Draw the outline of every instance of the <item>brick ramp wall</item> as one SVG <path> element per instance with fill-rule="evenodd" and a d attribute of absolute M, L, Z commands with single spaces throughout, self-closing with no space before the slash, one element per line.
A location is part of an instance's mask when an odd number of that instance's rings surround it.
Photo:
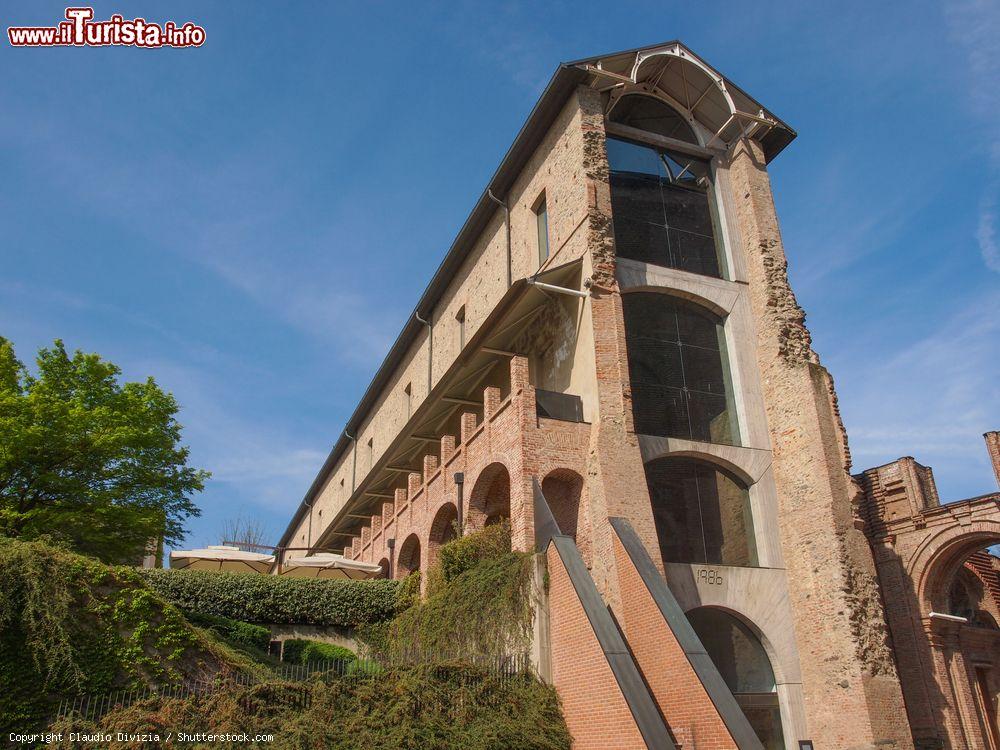
<path fill-rule="evenodd" d="M 572 540 L 567 537 L 554 537 L 546 550 L 549 578 L 548 598 L 551 658 L 553 681 L 562 702 L 563 712 L 572 737 L 574 750 L 672 750 L 675 746 L 667 728 L 640 676 L 606 606 L 594 607 L 594 598 L 600 601 L 597 591 Z"/>
<path fill-rule="evenodd" d="M 612 518 L 614 552 L 621 595 L 624 633 L 634 658 L 675 737 L 685 750 L 764 750 L 760 742 L 660 574 L 630 524 L 623 519 Z"/>

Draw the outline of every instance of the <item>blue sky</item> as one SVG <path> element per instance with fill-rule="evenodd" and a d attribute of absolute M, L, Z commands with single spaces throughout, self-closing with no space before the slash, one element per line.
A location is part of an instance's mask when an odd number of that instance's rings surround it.
<path fill-rule="evenodd" d="M 55 337 L 118 362 L 130 380 L 152 375 L 178 398 L 193 462 L 215 474 L 199 501 L 204 516 L 191 522 L 190 544 L 214 543 L 225 518 L 257 516 L 278 537 L 379 362 L 555 67 L 565 60 L 679 38 L 799 130 L 800 135 L 770 169 L 793 282 L 824 363 L 834 372 L 857 470 L 909 454 L 934 467 L 943 499 L 963 498 L 995 489 L 980 434 L 1000 427 L 1000 67 L 1000 4 L 983 0 L 945 0 L 939 3 L 754 3 L 288 3 L 280 15 L 246 3 L 96 3 L 95 15 L 196 22 L 207 29 L 201 49 L 14 49 L 0 44 L 0 167 L 5 187 L 0 214 L 0 334 L 12 340 L 23 360 Z M 2 25 L 48 25 L 61 19 L 65 4 L 33 0 L 0 4 Z"/>

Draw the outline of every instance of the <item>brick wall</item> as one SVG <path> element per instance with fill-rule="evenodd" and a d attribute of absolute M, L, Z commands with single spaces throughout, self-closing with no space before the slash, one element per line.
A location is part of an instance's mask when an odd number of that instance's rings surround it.
<path fill-rule="evenodd" d="M 482 527 L 488 517 L 504 507 L 511 520 L 514 549 L 529 550 L 534 544 L 531 477 L 553 477 L 562 482 L 577 477 L 582 487 L 590 425 L 538 418 L 535 409 L 535 391 L 527 380 L 527 361 L 519 356 L 510 360 L 511 385 L 509 397 L 501 399 L 493 386 L 484 390 L 485 413 L 482 422 L 470 411 L 463 416 L 460 436 L 444 436 L 435 453 L 426 455 L 423 473 L 412 473 L 406 489 L 397 489 L 392 502 L 384 502 L 379 513 L 348 543 L 348 555 L 373 564 L 389 558 L 388 539 L 395 539 L 397 553 L 406 539 L 415 536 L 421 550 L 419 568 L 427 571 L 449 526 L 441 519 L 455 517 L 457 493 L 454 476 L 458 471 L 464 474 L 463 517 L 467 530 Z M 589 523 L 581 526 L 580 544 L 589 545 Z M 410 573 L 397 565 L 396 577 Z"/>
<path fill-rule="evenodd" d="M 554 546 L 550 544 L 547 555 L 549 582 L 548 604 L 551 633 L 551 655 L 553 682 L 559 693 L 566 722 L 573 739 L 573 750 L 646 750 L 646 745 L 582 606 L 564 565 Z"/>
<path fill-rule="evenodd" d="M 620 540 L 615 534 L 614 545 L 623 616 L 622 625 L 633 655 L 670 727 L 678 738 L 686 736 L 685 750 L 735 750 L 736 744 L 685 653 L 665 620 Z"/>
<path fill-rule="evenodd" d="M 785 256 L 762 152 L 757 142 L 745 140 L 734 145 L 730 157 L 732 192 L 748 274 L 750 299 L 757 330 L 757 356 L 773 454 L 772 468 L 779 499 L 779 527 L 801 664 L 809 730 L 818 747 L 859 747 L 878 742 L 894 742 L 901 748 L 913 746 L 904 717 L 902 697 L 892 657 L 872 557 L 854 510 L 860 492 L 849 474 L 850 457 L 831 379 L 813 350 L 804 315 L 789 286 Z"/>

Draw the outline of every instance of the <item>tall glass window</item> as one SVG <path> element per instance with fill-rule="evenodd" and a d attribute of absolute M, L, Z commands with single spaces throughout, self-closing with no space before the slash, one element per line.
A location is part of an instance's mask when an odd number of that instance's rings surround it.
<path fill-rule="evenodd" d="M 677 437 L 723 444 L 738 444 L 738 435 L 727 361 L 724 333 L 720 321 L 702 308 L 665 294 L 645 292 L 623 294 L 624 315 L 635 428 L 636 433 L 668 437 Z"/>
<path fill-rule="evenodd" d="M 759 639 L 743 622 L 721 610 L 705 607 L 690 611 L 686 616 L 758 737 L 766 750 L 781 750 L 785 749 L 775 679 L 769 658 Z"/>
<path fill-rule="evenodd" d="M 613 138 L 607 138 L 615 242 L 617 254 L 621 257 L 719 278 L 723 276 L 712 202 L 709 193 L 710 184 L 708 163 L 694 157 Z"/>
<path fill-rule="evenodd" d="M 708 463 L 681 457 L 667 457 L 648 462 L 645 469 L 662 561 L 668 562 L 713 564 L 748 567 L 758 564 L 748 489 L 735 478 Z"/>

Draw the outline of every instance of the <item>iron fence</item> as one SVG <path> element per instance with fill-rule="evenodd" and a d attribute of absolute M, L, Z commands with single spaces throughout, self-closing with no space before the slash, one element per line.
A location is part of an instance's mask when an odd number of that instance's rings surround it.
<path fill-rule="evenodd" d="M 124 709 L 148 699 L 200 699 L 235 689 L 276 682 L 300 683 L 282 691 L 282 702 L 299 709 L 308 709 L 312 703 L 316 681 L 343 679 L 378 680 L 388 670 L 404 667 L 425 667 L 433 676 L 450 681 L 458 688 L 458 699 L 444 702 L 435 694 L 413 695 L 415 710 L 443 710 L 454 716 L 471 705 L 484 706 L 495 705 L 496 695 L 483 687 L 524 678 L 531 673 L 531 662 L 527 653 L 503 656 L 479 655 L 460 657 L 414 659 L 343 659 L 327 660 L 301 665 L 282 665 L 261 673 L 227 672 L 209 680 L 196 680 L 166 685 L 133 687 L 102 694 L 90 694 L 67 697 L 60 701 L 56 714 L 57 721 L 73 717 L 92 722 L 112 711 Z M 462 671 L 467 666 L 478 667 L 478 672 Z"/>

